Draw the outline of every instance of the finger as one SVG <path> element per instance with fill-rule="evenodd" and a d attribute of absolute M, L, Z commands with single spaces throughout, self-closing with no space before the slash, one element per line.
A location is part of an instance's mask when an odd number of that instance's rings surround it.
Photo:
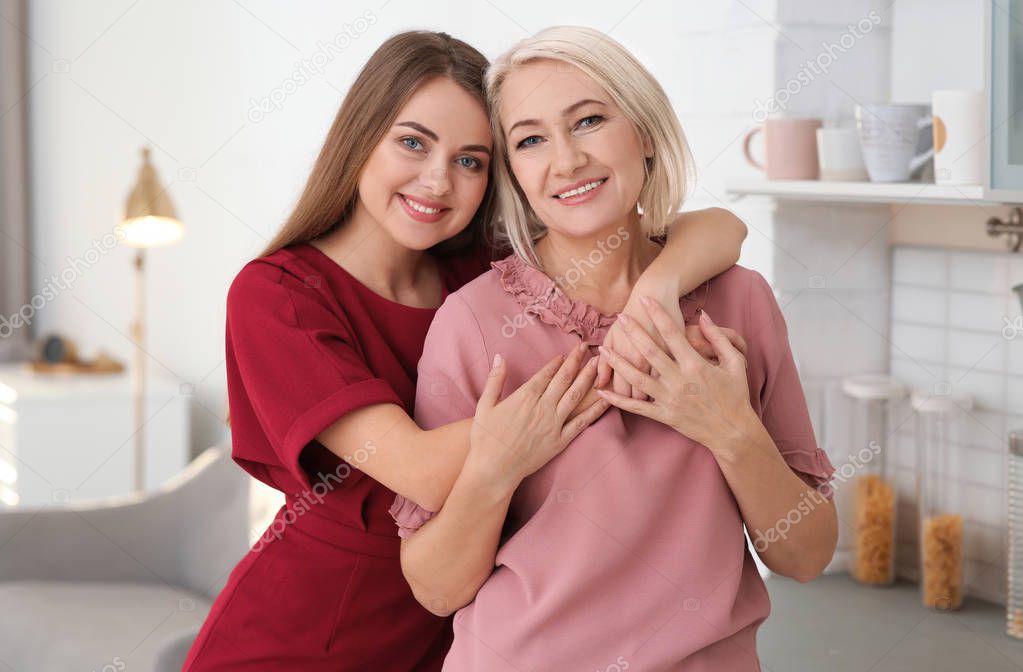
<path fill-rule="evenodd" d="M 610 407 L 610 403 L 604 399 L 598 399 L 576 417 L 564 425 L 561 436 L 566 445 L 576 438 L 579 434 L 593 423 Z"/>
<path fill-rule="evenodd" d="M 491 408 L 499 402 L 504 383 L 507 375 L 507 370 L 503 358 L 500 354 L 496 354 L 493 361 L 492 367 L 489 373 L 483 390 L 476 408 Z"/>
<path fill-rule="evenodd" d="M 654 402 L 648 402 L 636 400 L 629 397 L 617 394 L 609 390 L 597 390 L 598 395 L 612 405 L 622 410 L 640 415 L 655 420 L 659 420 L 656 414 L 657 408 Z"/>
<path fill-rule="evenodd" d="M 551 380 L 556 374 L 563 362 L 565 357 L 564 355 L 560 354 L 550 360 L 527 381 L 519 388 L 527 390 L 536 397 L 540 397 L 546 389 Z"/>
<path fill-rule="evenodd" d="M 639 388 L 632 386 L 632 398 L 642 401 L 646 401 L 650 399 L 648 395 L 642 392 Z M 646 375 L 650 375 L 652 368 L 645 358 L 641 365 L 636 366 L 635 364 L 637 370 Z"/>
<path fill-rule="evenodd" d="M 709 315 L 706 311 L 701 311 L 699 322 L 704 335 L 711 344 L 719 360 L 724 363 L 728 364 L 736 361 L 740 354 L 718 326 L 714 324 Z"/>
<path fill-rule="evenodd" d="M 541 400 L 555 408 L 557 403 L 573 383 L 581 366 L 583 355 L 586 349 L 585 343 L 580 343 L 567 356 L 541 396 Z"/>
<path fill-rule="evenodd" d="M 596 372 L 597 357 L 591 357 L 579 372 L 571 386 L 558 402 L 557 407 L 557 416 L 561 421 L 570 416 L 591 388 Z"/>
<path fill-rule="evenodd" d="M 633 346 L 653 368 L 663 371 L 674 363 L 662 347 L 657 344 L 647 331 L 634 321 L 623 314 L 619 318 L 625 328 L 626 336 Z"/>
<path fill-rule="evenodd" d="M 614 370 L 614 366 L 610 359 L 605 355 L 604 357 L 612 371 L 611 389 L 618 394 L 631 397 L 631 386 L 620 373 Z"/>
<path fill-rule="evenodd" d="M 604 357 L 598 354 L 596 357 L 598 360 L 598 372 L 594 384 L 594 388 L 602 388 L 606 386 L 610 383 L 611 379 L 612 370 Z"/>
<path fill-rule="evenodd" d="M 632 364 L 616 353 L 601 346 L 601 351 L 608 357 L 610 362 L 616 373 L 621 375 L 631 386 L 656 399 L 657 393 L 660 389 L 659 383 L 648 375 L 635 368 Z M 632 399 L 636 398 L 629 395 Z"/>
<path fill-rule="evenodd" d="M 699 354 L 704 358 L 715 363 L 717 362 L 716 354 L 713 348 L 703 335 L 702 331 L 698 325 L 687 325 L 684 330 L 685 336 L 687 340 L 694 349 Z"/>
<path fill-rule="evenodd" d="M 682 329 L 658 303 L 644 296 L 641 301 L 652 321 L 655 328 L 667 345 L 672 356 L 676 362 L 681 363 L 694 357 L 698 356 L 686 338 Z"/>
<path fill-rule="evenodd" d="M 721 327 L 722 332 L 723 332 L 735 348 L 741 352 L 744 357 L 748 357 L 748 345 L 743 336 L 733 329 L 725 327 Z"/>

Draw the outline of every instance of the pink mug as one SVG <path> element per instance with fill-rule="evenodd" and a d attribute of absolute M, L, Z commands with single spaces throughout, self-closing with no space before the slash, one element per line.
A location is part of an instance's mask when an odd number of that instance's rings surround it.
<path fill-rule="evenodd" d="M 816 130 L 822 126 L 822 121 L 817 118 L 772 118 L 764 121 L 761 126 L 750 129 L 745 136 L 743 149 L 746 160 L 753 166 L 766 172 L 767 179 L 815 180 L 819 178 L 818 154 L 816 140 Z M 763 132 L 765 151 L 765 166 L 752 157 L 750 147 L 752 139 L 758 132 Z"/>

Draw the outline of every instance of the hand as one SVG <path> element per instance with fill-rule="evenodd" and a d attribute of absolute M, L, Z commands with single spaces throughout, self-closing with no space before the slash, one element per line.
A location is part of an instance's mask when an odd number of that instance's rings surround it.
<path fill-rule="evenodd" d="M 644 301 L 644 306 L 667 349 L 660 347 L 653 337 L 628 317 L 623 324 L 627 337 L 657 373 L 656 378 L 639 370 L 613 350 L 604 350 L 612 367 L 634 386 L 650 397 L 651 401 L 638 400 L 606 390 L 598 390 L 598 394 L 618 408 L 659 421 L 713 450 L 719 442 L 737 438 L 746 433 L 745 427 L 753 412 L 750 405 L 745 356 L 711 320 L 705 311 L 700 314 L 699 328 L 713 348 L 719 364 L 715 365 L 704 360 L 691 345 L 669 314 L 653 301 Z"/>
<path fill-rule="evenodd" d="M 677 324 L 684 324 L 684 319 L 679 306 L 679 298 L 672 283 L 657 280 L 648 282 L 645 275 L 637 281 L 621 314 L 629 317 L 643 325 L 647 332 L 653 334 L 660 347 L 664 348 L 665 344 L 655 332 L 651 321 L 641 304 L 639 296 L 649 296 L 658 302 L 670 314 Z M 650 373 L 650 365 L 633 345 L 626 335 L 620 318 L 613 323 L 605 336 L 603 347 L 618 353 L 636 368 L 645 373 Z M 605 388 L 610 384 L 613 391 L 620 395 L 640 399 L 646 399 L 641 391 L 629 384 L 624 377 L 612 368 L 607 358 L 601 355 L 598 364 L 598 371 L 595 388 Z"/>
<path fill-rule="evenodd" d="M 636 369 L 645 374 L 651 373 L 651 366 L 627 336 L 623 321 L 620 317 L 610 328 L 603 342 L 604 348 L 617 353 Z M 615 394 L 645 401 L 649 398 L 628 382 L 622 375 L 612 368 L 607 358 L 601 354 L 595 388 L 605 388 L 610 383 Z M 667 346 L 641 302 L 640 296 L 645 296 L 635 289 L 622 313 L 625 317 L 639 323 L 642 329 L 651 337 L 662 352 L 667 351 Z M 718 363 L 714 348 L 697 325 L 685 325 L 684 330 L 685 336 L 697 353 L 714 363 Z M 682 325 L 684 319 L 679 306 L 679 301 L 674 292 L 663 292 L 657 302 L 677 325 Z M 721 327 L 722 331 L 728 339 L 745 357 L 749 347 L 743 337 L 731 328 Z M 662 282 L 658 287 L 666 287 Z"/>
<path fill-rule="evenodd" d="M 504 400 L 499 400 L 506 375 L 506 363 L 497 355 L 477 407 L 470 433 L 470 450 L 466 464 L 494 483 L 512 490 L 526 477 L 543 466 L 559 453 L 580 433 L 602 415 L 609 406 L 607 401 L 598 399 L 578 414 L 572 415 L 591 387 L 596 375 L 596 356 L 582 364 L 587 348 L 583 342 L 567 356 L 558 355 Z"/>

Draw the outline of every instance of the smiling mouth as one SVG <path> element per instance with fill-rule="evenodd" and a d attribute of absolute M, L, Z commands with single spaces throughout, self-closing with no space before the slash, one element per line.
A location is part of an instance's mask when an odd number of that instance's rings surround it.
<path fill-rule="evenodd" d="M 433 208 L 425 206 L 420 203 L 409 198 L 403 194 L 399 194 L 399 196 L 408 207 L 424 215 L 435 215 L 440 213 L 449 209 L 450 208 Z"/>
<path fill-rule="evenodd" d="M 587 183 L 579 187 L 559 193 L 554 195 L 554 198 L 561 199 L 565 199 L 584 194 L 597 188 L 607 181 L 607 178 L 601 178 Z"/>

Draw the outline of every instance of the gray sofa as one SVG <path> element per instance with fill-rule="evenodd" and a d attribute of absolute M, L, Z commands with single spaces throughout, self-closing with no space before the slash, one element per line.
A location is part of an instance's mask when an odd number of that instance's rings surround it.
<path fill-rule="evenodd" d="M 254 481 L 231 461 L 227 445 L 208 449 L 157 492 L 144 497 L 132 496 L 93 503 L 0 511 L 0 672 L 46 672 L 126 670 L 180 671 L 190 645 L 231 570 L 248 549 L 253 520 L 250 486 Z M 263 501 L 262 518 L 274 506 Z"/>

